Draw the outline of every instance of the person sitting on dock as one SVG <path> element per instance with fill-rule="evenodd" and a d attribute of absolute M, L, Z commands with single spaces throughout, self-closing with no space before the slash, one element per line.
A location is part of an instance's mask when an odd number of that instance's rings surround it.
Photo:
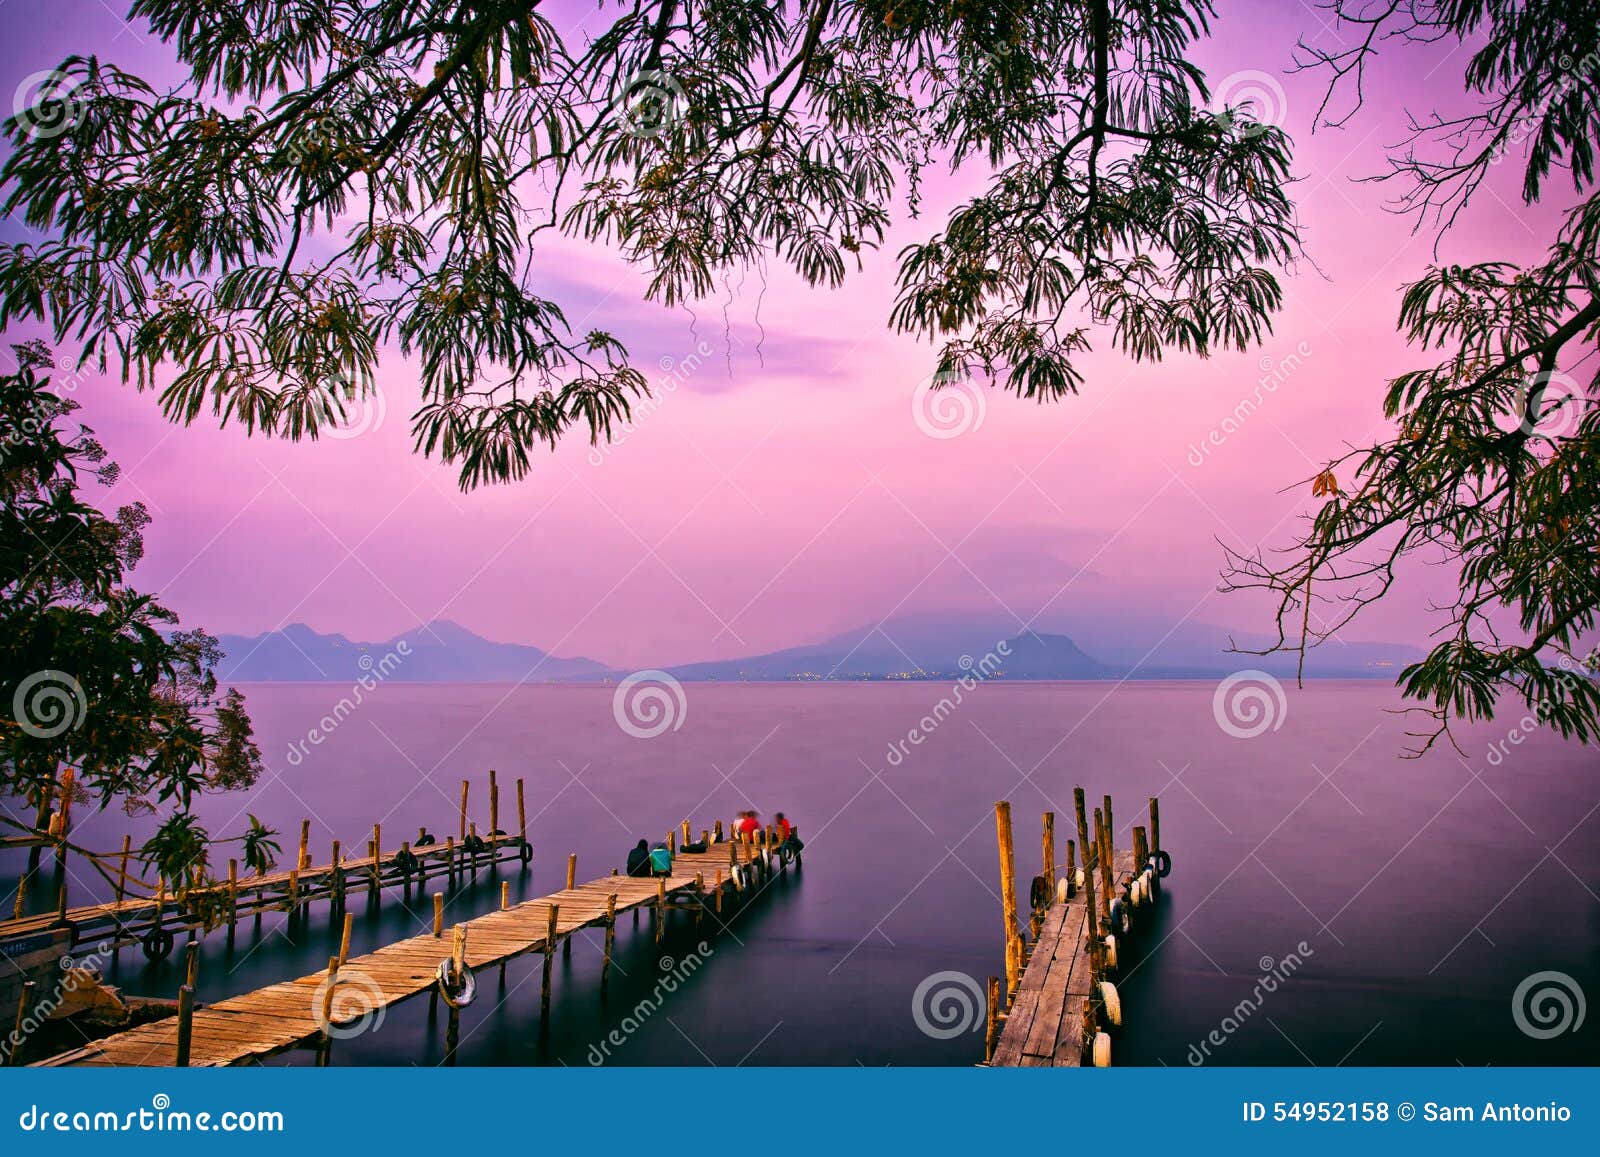
<path fill-rule="evenodd" d="M 774 827 L 779 844 L 787 842 L 794 828 L 782 812 L 776 812 L 774 819 Z"/>
<path fill-rule="evenodd" d="M 635 847 L 629 850 L 626 863 L 626 874 L 630 877 L 647 877 L 651 875 L 651 857 L 648 842 L 644 839 L 640 839 Z"/>
<path fill-rule="evenodd" d="M 651 875 L 659 877 L 670 876 L 673 856 L 671 851 L 664 842 L 658 842 L 648 851 L 648 859 Z"/>
<path fill-rule="evenodd" d="M 740 811 L 734 830 L 739 836 L 753 835 L 761 830 L 762 826 L 757 812 L 753 810 Z"/>

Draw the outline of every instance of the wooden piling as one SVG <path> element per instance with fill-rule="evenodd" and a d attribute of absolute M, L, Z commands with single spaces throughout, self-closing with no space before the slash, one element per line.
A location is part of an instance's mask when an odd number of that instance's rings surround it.
<path fill-rule="evenodd" d="M 517 807 L 519 827 L 519 837 L 525 844 L 527 840 L 527 827 L 525 803 L 524 782 L 523 778 L 519 777 L 516 782 Z"/>
<path fill-rule="evenodd" d="M 1109 928 L 1109 906 L 1112 887 L 1112 867 L 1109 838 L 1106 834 L 1102 810 L 1097 807 L 1094 811 L 1094 820 L 1096 835 L 1096 852 L 1095 861 L 1099 876 L 1099 901 L 1102 920 Z"/>
<path fill-rule="evenodd" d="M 322 1002 L 320 1010 L 321 1035 L 318 1045 L 315 1063 L 317 1067 L 326 1067 L 330 1058 L 333 1038 L 331 1016 L 338 971 L 344 961 L 342 956 L 330 957 L 323 989 Z"/>
<path fill-rule="evenodd" d="M 566 889 L 571 890 L 575 888 L 576 884 L 576 868 L 577 858 L 576 853 L 569 854 L 566 879 Z"/>
<path fill-rule="evenodd" d="M 178 1020 L 175 1067 L 188 1067 L 191 1049 L 194 1002 L 194 988 L 186 984 L 180 987 L 178 1005 Z"/>
<path fill-rule="evenodd" d="M 998 977 L 991 976 L 987 978 L 986 993 L 986 1013 L 985 1058 L 986 1062 L 993 1057 L 994 1051 L 999 1038 L 1000 1026 L 1000 982 Z"/>
<path fill-rule="evenodd" d="M 691 829 L 690 820 L 687 818 L 681 821 L 682 842 L 685 846 L 691 843 Z"/>
<path fill-rule="evenodd" d="M 721 842 L 723 837 L 723 825 L 722 820 L 718 819 L 714 822 L 713 830 L 713 834 L 715 842 Z"/>
<path fill-rule="evenodd" d="M 1136 876 L 1142 872 L 1149 857 L 1149 851 L 1145 827 L 1137 825 L 1132 828 L 1134 859 L 1134 871 Z"/>
<path fill-rule="evenodd" d="M 116 903 L 119 905 L 123 903 L 127 894 L 128 863 L 131 850 L 131 835 L 124 834 L 119 860 L 118 881 L 116 887 Z"/>
<path fill-rule="evenodd" d="M 1020 978 L 1020 955 L 1015 945 L 1018 936 L 1013 839 L 1010 805 L 1008 801 L 998 801 L 995 805 L 1000 870 L 1007 973 L 1007 1000 L 1015 993 Z"/>
<path fill-rule="evenodd" d="M 16 1012 L 13 1031 L 10 1039 L 11 1045 L 6 1055 L 6 1065 L 11 1066 L 21 1065 L 21 1052 L 26 1039 L 24 1027 L 31 1008 L 36 983 L 31 980 L 25 980 L 22 985 L 18 1006 Z"/>
<path fill-rule="evenodd" d="M 447 836 L 446 848 L 447 878 L 452 887 L 456 881 L 456 854 L 455 849 L 456 841 L 454 836 Z"/>
<path fill-rule="evenodd" d="M 491 836 L 499 830 L 499 790 L 497 780 L 497 774 L 494 769 L 490 769 L 488 774 L 489 778 L 489 792 L 490 830 Z"/>
<path fill-rule="evenodd" d="M 298 870 L 303 871 L 310 867 L 309 850 L 310 819 L 303 819 L 301 825 L 298 849 L 297 864 Z"/>
<path fill-rule="evenodd" d="M 1103 808 L 1108 852 L 1112 849 L 1116 830 L 1114 824 L 1112 806 L 1112 797 L 1107 793 L 1103 798 Z"/>
<path fill-rule="evenodd" d="M 1158 797 L 1149 797 L 1149 841 L 1151 854 L 1158 852 L 1162 846 L 1160 835 L 1159 806 Z"/>
<path fill-rule="evenodd" d="M 1065 871 L 1065 878 L 1067 882 L 1067 894 L 1069 898 L 1073 897 L 1077 892 L 1075 854 L 1076 845 L 1074 840 L 1070 839 L 1067 842 L 1067 857 Z"/>
<path fill-rule="evenodd" d="M 444 899 L 444 894 L 436 891 L 433 895 L 433 934 L 435 938 L 442 938 Z"/>
<path fill-rule="evenodd" d="M 330 853 L 330 902 L 336 909 L 344 907 L 344 874 L 342 868 L 341 845 L 338 839 L 332 841 Z"/>
<path fill-rule="evenodd" d="M 1043 872 L 1053 901 L 1056 880 L 1055 867 L 1055 850 L 1054 827 L 1055 815 L 1053 811 L 1044 811 L 1042 818 L 1042 848 Z"/>
<path fill-rule="evenodd" d="M 470 781 L 463 778 L 461 791 L 459 821 L 459 840 L 465 843 L 468 827 L 468 807 L 470 788 Z"/>
<path fill-rule="evenodd" d="M 549 909 L 546 928 L 546 938 L 542 974 L 540 1016 L 542 1028 L 548 1025 L 550 1009 L 553 963 L 557 933 L 559 904 L 552 902 Z"/>
<path fill-rule="evenodd" d="M 657 919 L 655 933 L 655 939 L 659 942 L 662 938 L 664 931 L 666 908 L 666 901 L 665 878 L 658 878 L 656 909 Z"/>
<path fill-rule="evenodd" d="M 600 983 L 602 996 L 606 994 L 611 966 L 615 937 L 615 912 L 618 894 L 612 893 L 608 895 L 605 926 L 602 968 Z"/>
<path fill-rule="evenodd" d="M 227 888 L 228 892 L 228 927 L 231 936 L 236 928 L 238 909 L 238 859 L 229 859 Z"/>
<path fill-rule="evenodd" d="M 342 927 L 339 951 L 337 957 L 338 964 L 341 966 L 348 961 L 353 927 L 354 914 L 347 912 L 344 916 Z"/>
<path fill-rule="evenodd" d="M 1093 867 L 1093 851 L 1087 826 L 1085 795 L 1083 787 L 1074 787 L 1074 808 L 1077 832 L 1078 848 L 1082 855 L 1082 861 L 1085 874 Z"/>
<path fill-rule="evenodd" d="M 199 959 L 199 942 L 191 936 L 185 946 L 184 965 L 186 979 L 185 983 L 192 988 L 197 987 Z"/>
<path fill-rule="evenodd" d="M 381 823 L 376 823 L 373 827 L 372 845 L 373 849 L 372 876 L 372 889 L 375 897 L 380 893 L 382 881 L 381 876 L 382 845 L 381 838 Z"/>

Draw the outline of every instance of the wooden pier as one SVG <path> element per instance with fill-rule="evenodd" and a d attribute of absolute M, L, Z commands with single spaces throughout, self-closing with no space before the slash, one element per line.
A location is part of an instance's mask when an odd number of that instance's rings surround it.
<path fill-rule="evenodd" d="M 1131 936 L 1150 921 L 1161 896 L 1161 882 L 1172 866 L 1160 843 L 1158 799 L 1149 800 L 1149 825 L 1132 828 L 1132 848 L 1113 849 L 1112 798 L 1108 797 L 1087 817 L 1083 788 L 1074 791 L 1077 838 L 1066 841 L 1067 861 L 1059 870 L 1055 860 L 1054 813 L 1043 813 L 1043 872 L 1033 878 L 1030 894 L 1031 917 L 1028 935 L 1018 925 L 1013 879 L 1014 861 L 1010 807 L 1005 801 L 996 805 L 997 834 L 1000 846 L 1007 976 L 989 980 L 987 1062 L 994 1066 L 1109 1066 L 1113 1033 L 1122 1025 L 1124 1009 L 1113 979 Z"/>
<path fill-rule="evenodd" d="M 247 1063 L 299 1046 L 315 1046 L 322 1064 L 342 1029 L 389 1006 L 430 991 L 450 1006 L 446 1058 L 453 1061 L 460 1007 L 469 1003 L 474 973 L 529 953 L 543 954 L 542 1021 L 548 1025 L 553 955 L 580 929 L 605 928 L 602 992 L 609 974 L 617 915 L 651 909 L 656 915 L 656 937 L 661 937 L 668 910 L 687 908 L 700 919 L 759 891 L 760 883 L 789 866 L 770 830 L 743 841 L 722 840 L 719 820 L 716 837 L 704 840 L 705 850 L 677 852 L 669 877 L 627 877 L 615 873 L 578 885 L 573 857 L 569 858 L 566 889 L 515 905 L 507 904 L 503 887 L 501 910 L 445 928 L 442 894 L 435 893 L 433 930 L 352 959 L 331 958 L 328 969 L 201 1007 L 194 1006 L 192 983 L 180 992 L 179 1016 L 107 1037 L 40 1063 L 45 1066 L 223 1066 Z"/>
<path fill-rule="evenodd" d="M 310 820 L 300 823 L 298 847 L 288 855 L 290 866 L 258 875 L 241 876 L 237 859 L 228 862 L 226 879 L 173 896 L 158 882 L 149 884 L 130 872 L 131 841 L 125 837 L 119 853 L 95 853 L 73 848 L 68 840 L 71 786 L 67 780 L 60 807 L 39 830 L 5 840 L 8 846 L 55 850 L 56 910 L 23 916 L 30 879 L 40 870 L 33 861 L 19 882 L 12 919 L 0 920 L 0 957 L 17 963 L 42 951 L 50 959 L 85 942 L 107 952 L 138 943 L 149 960 L 162 960 L 173 950 L 178 932 L 203 932 L 225 924 L 231 936 L 239 921 L 271 912 L 302 913 L 312 903 L 327 902 L 337 910 L 354 894 L 376 900 L 386 888 L 418 886 L 439 875 L 455 879 L 503 861 L 533 859 L 527 833 L 523 780 L 516 780 L 517 832 L 509 835 L 499 828 L 499 786 L 495 772 L 489 771 L 489 829 L 483 836 L 468 815 L 469 781 L 463 779 L 458 833 L 439 840 L 419 830 L 418 837 L 386 852 L 381 824 L 372 827 L 363 856 L 344 856 L 339 841 L 333 840 L 327 864 L 315 865 L 309 845 Z M 68 906 L 68 854 L 86 861 L 111 885 L 113 900 L 78 906 Z"/>

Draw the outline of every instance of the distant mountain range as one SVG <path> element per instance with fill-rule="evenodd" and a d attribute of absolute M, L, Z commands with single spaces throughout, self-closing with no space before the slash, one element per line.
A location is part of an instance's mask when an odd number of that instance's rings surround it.
<path fill-rule="evenodd" d="M 219 640 L 226 656 L 218 671 L 219 679 L 238 682 L 319 681 L 353 681 L 380 666 L 385 680 L 408 682 L 547 682 L 605 674 L 605 665 L 583 658 L 559 658 L 533 646 L 489 641 L 454 623 L 440 619 L 382 642 L 354 642 L 339 634 L 323 635 L 302 624 L 295 624 L 258 636 L 222 635 Z"/>
<path fill-rule="evenodd" d="M 803 681 L 954 680 L 969 672 L 1015 680 L 1209 678 L 1251 667 L 1285 678 L 1295 674 L 1296 656 L 1231 653 L 1229 633 L 1213 625 L 1185 623 L 1159 634 L 1136 620 L 1121 623 L 1104 616 L 1069 627 L 1070 632 L 1023 629 L 1013 620 L 906 615 L 842 633 L 818 643 L 746 657 L 666 666 L 671 674 L 684 681 Z M 437 620 L 383 642 L 354 642 L 341 635 L 323 635 L 300 623 L 258 636 L 223 635 L 219 679 L 232 682 L 353 681 L 377 669 L 386 680 L 408 682 L 563 682 L 616 680 L 630 673 L 584 657 L 556 657 L 534 646 L 490 641 L 454 623 Z M 1331 642 L 1309 653 L 1308 677 L 1389 677 L 1423 653 L 1409 646 Z M 1264 646 L 1264 640 L 1238 635 L 1231 644 L 1243 649 Z"/>

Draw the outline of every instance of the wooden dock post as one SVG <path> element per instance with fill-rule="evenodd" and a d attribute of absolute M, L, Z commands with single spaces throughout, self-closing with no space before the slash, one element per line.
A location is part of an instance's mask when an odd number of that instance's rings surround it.
<path fill-rule="evenodd" d="M 228 892 L 228 931 L 231 939 L 235 931 L 238 912 L 238 859 L 229 859 L 227 888 Z"/>
<path fill-rule="evenodd" d="M 191 934 L 191 938 L 186 943 L 184 952 L 185 982 L 191 989 L 197 986 L 199 960 L 198 958 L 199 946 L 197 939 Z"/>
<path fill-rule="evenodd" d="M 1103 798 L 1103 809 L 1106 833 L 1107 851 L 1111 851 L 1114 843 L 1115 831 L 1112 807 L 1112 797 L 1107 793 Z"/>
<path fill-rule="evenodd" d="M 525 803 L 524 780 L 520 776 L 516 781 L 517 806 L 519 829 L 519 837 L 523 843 L 527 844 L 527 825 Z"/>
<path fill-rule="evenodd" d="M 1014 849 L 1010 805 L 1008 801 L 998 801 L 995 805 L 1001 881 L 1003 920 L 1005 940 L 1008 1002 L 1015 992 L 1020 979 L 1020 953 L 1017 946 L 1018 932 L 1014 870 Z"/>
<path fill-rule="evenodd" d="M 433 934 L 435 938 L 442 938 L 444 899 L 444 894 L 436 891 L 433 895 Z"/>
<path fill-rule="evenodd" d="M 499 791 L 496 772 L 493 768 L 488 771 L 489 783 L 490 834 L 492 838 L 499 830 Z"/>
<path fill-rule="evenodd" d="M 715 874 L 715 911 L 720 914 L 722 910 L 723 902 L 723 876 L 720 867 Z"/>
<path fill-rule="evenodd" d="M 1159 805 L 1158 797 L 1149 797 L 1149 841 L 1151 854 L 1158 852 L 1162 846 L 1160 836 Z"/>
<path fill-rule="evenodd" d="M 681 822 L 682 838 L 682 844 L 687 845 L 691 843 L 691 827 L 690 820 L 686 818 Z"/>
<path fill-rule="evenodd" d="M 1067 857 L 1065 871 L 1065 878 L 1067 882 L 1067 894 L 1069 899 L 1075 895 L 1077 890 L 1076 877 L 1075 849 L 1076 845 L 1074 840 L 1068 838 L 1067 845 Z"/>
<path fill-rule="evenodd" d="M 542 975 L 540 1013 L 541 1017 L 541 1030 L 548 1026 L 550 1009 L 553 963 L 557 936 L 559 903 L 551 902 L 547 916 L 546 935 Z"/>
<path fill-rule="evenodd" d="M 375 897 L 381 891 L 382 883 L 382 858 L 381 823 L 375 823 L 373 827 L 372 845 L 373 849 L 372 876 L 372 887 Z"/>
<path fill-rule="evenodd" d="M 502 881 L 501 894 L 501 902 L 500 906 L 502 911 L 508 910 L 510 906 L 509 887 L 509 881 Z"/>
<path fill-rule="evenodd" d="M 714 823 L 712 831 L 715 842 L 721 842 L 723 838 L 723 824 L 721 819 L 717 819 Z"/>
<path fill-rule="evenodd" d="M 1093 851 L 1087 826 L 1085 799 L 1085 793 L 1083 787 L 1074 787 L 1074 807 L 1078 844 L 1086 876 L 1093 863 Z"/>
<path fill-rule="evenodd" d="M 180 987 L 178 1005 L 178 1022 L 176 1048 L 175 1067 L 188 1067 L 191 1049 L 194 1002 L 194 988 L 190 985 L 186 984 Z"/>
<path fill-rule="evenodd" d="M 342 869 L 341 842 L 336 839 L 331 842 L 330 857 L 330 903 L 335 911 L 344 908 L 344 874 Z"/>
<path fill-rule="evenodd" d="M 1103 922 L 1109 927 L 1109 906 L 1112 887 L 1112 864 L 1109 838 L 1106 833 L 1103 814 L 1097 807 L 1094 811 L 1094 819 L 1096 835 L 1096 853 L 1095 862 L 1098 870 L 1100 890 L 1099 896 L 1100 914 Z"/>
<path fill-rule="evenodd" d="M 1132 828 L 1134 859 L 1134 872 L 1136 877 L 1142 873 L 1149 857 L 1149 848 L 1145 828 L 1141 825 L 1137 825 Z"/>
<path fill-rule="evenodd" d="M 303 819 L 301 825 L 297 859 L 297 869 L 303 872 L 310 866 L 308 845 L 309 841 L 310 819 Z"/>
<path fill-rule="evenodd" d="M 663 938 L 666 912 L 666 898 L 665 877 L 657 879 L 656 919 L 655 938 L 658 943 Z"/>
<path fill-rule="evenodd" d="M 1042 842 L 1043 872 L 1053 901 L 1056 880 L 1055 863 L 1055 845 L 1054 830 L 1055 812 L 1046 810 L 1042 817 Z"/>
<path fill-rule="evenodd" d="M 986 979 L 986 1009 L 985 1058 L 986 1062 L 992 1058 L 999 1038 L 1000 1028 L 1000 982 L 998 977 L 991 976 Z"/>
<path fill-rule="evenodd" d="M 6 1065 L 17 1066 L 21 1064 L 22 1047 L 26 1039 L 24 1028 L 32 1004 L 35 982 L 31 980 L 25 980 L 22 986 L 11 1038 L 11 1046 L 6 1055 Z"/>
<path fill-rule="evenodd" d="M 331 1016 L 338 971 L 343 962 L 344 956 L 330 957 L 324 984 L 320 1012 L 321 1035 L 316 1054 L 315 1067 L 327 1067 L 330 1058 L 333 1038 Z"/>
<path fill-rule="evenodd" d="M 118 880 L 115 893 L 116 903 L 120 906 L 126 898 L 127 892 L 128 864 L 131 848 L 131 835 L 124 834 L 119 860 Z"/>
<path fill-rule="evenodd" d="M 456 882 L 456 841 L 454 836 L 447 836 L 446 848 L 447 875 L 449 884 L 453 887 Z"/>
<path fill-rule="evenodd" d="M 459 840 L 465 843 L 468 827 L 468 807 L 470 787 L 470 781 L 463 778 L 460 801 L 459 828 Z"/>
<path fill-rule="evenodd" d="M 348 961 L 353 926 L 354 914 L 346 912 L 344 916 L 339 950 L 336 960 L 341 967 Z"/>
<path fill-rule="evenodd" d="M 602 997 L 607 993 L 609 973 L 611 967 L 615 936 L 615 912 L 618 894 L 612 893 L 608 895 L 606 915 L 602 967 L 600 986 Z"/>
<path fill-rule="evenodd" d="M 566 889 L 571 892 L 576 886 L 576 870 L 577 858 L 576 853 L 569 853 L 566 882 Z M 567 937 L 563 944 L 563 954 L 565 958 L 570 958 L 571 952 L 571 937 Z"/>

